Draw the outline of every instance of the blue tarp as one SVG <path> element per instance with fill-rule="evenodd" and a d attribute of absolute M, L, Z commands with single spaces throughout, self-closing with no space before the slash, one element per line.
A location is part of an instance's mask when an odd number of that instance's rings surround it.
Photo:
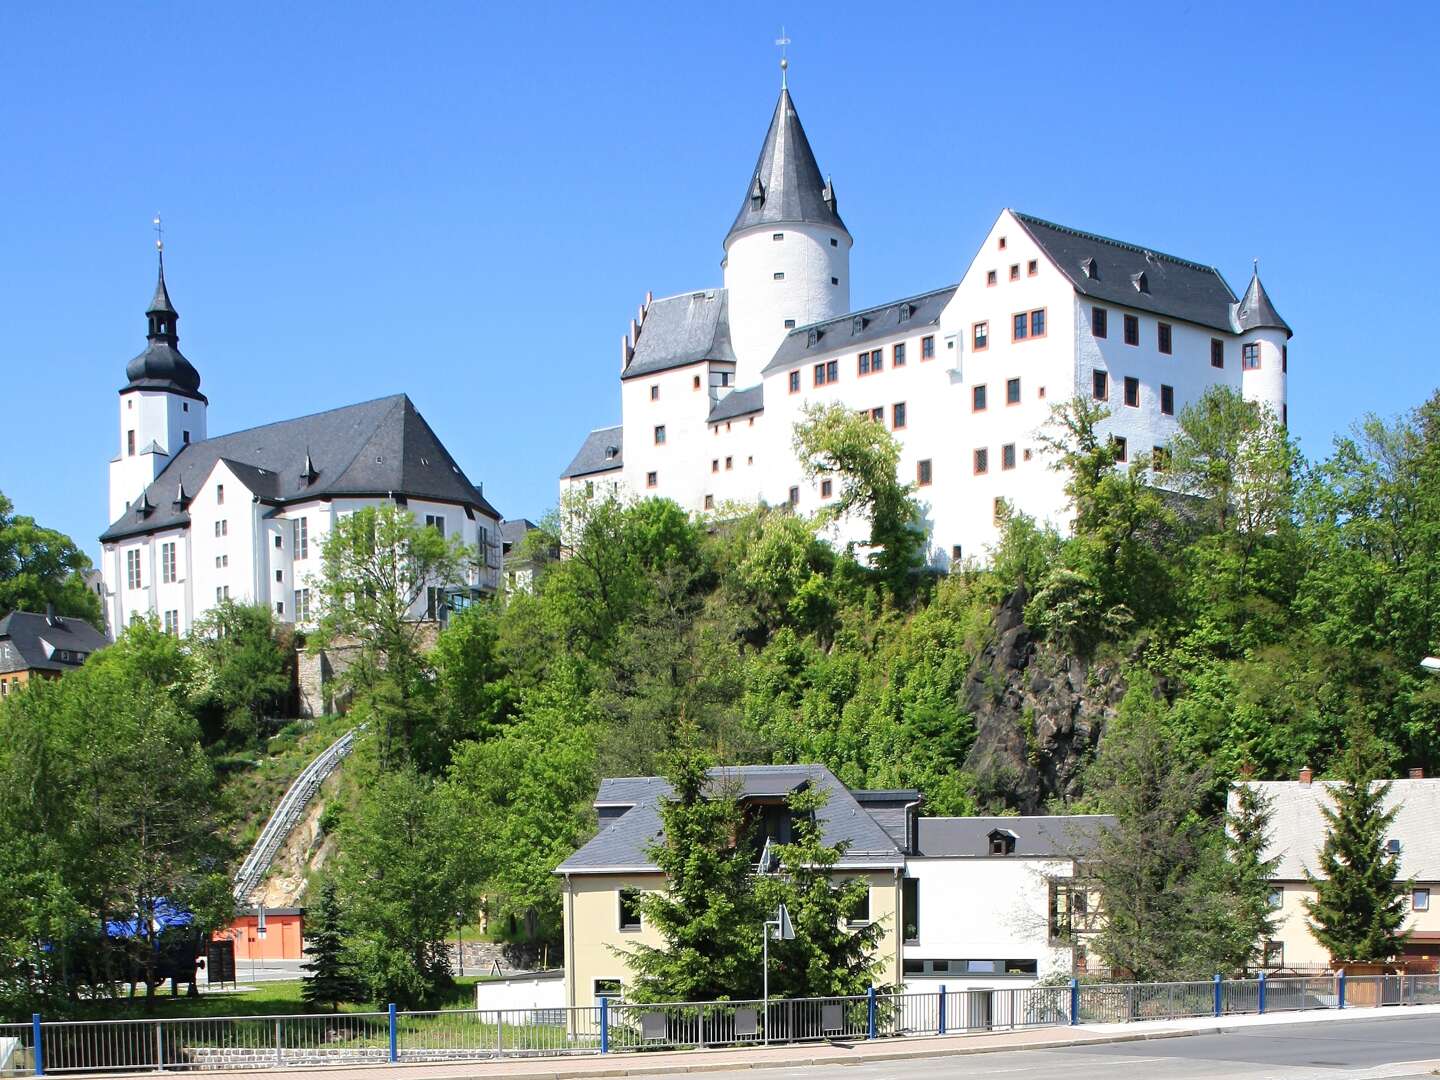
<path fill-rule="evenodd" d="M 194 915 L 162 898 L 155 904 L 154 921 L 160 933 L 170 929 L 191 926 L 194 922 Z M 142 920 L 138 917 L 128 920 L 106 921 L 106 933 L 110 938 L 131 938 L 141 936 Z"/>

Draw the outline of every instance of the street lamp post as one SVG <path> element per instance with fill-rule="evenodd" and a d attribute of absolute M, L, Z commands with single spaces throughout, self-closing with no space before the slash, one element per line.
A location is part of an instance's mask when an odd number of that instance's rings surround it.
<path fill-rule="evenodd" d="M 773 929 L 778 940 L 792 940 L 796 935 L 785 904 L 781 903 L 778 908 L 774 919 L 765 921 L 762 926 L 762 995 L 764 1032 L 763 1040 L 768 1046 L 769 1026 L 769 1010 L 770 1004 L 768 990 L 768 943 Z"/>

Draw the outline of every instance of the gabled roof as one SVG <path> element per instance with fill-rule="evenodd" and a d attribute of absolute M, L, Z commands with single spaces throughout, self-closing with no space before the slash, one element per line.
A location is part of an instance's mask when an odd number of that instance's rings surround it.
<path fill-rule="evenodd" d="M 1013 211 L 1015 218 L 1082 295 L 1130 308 L 1154 313 L 1231 333 L 1239 331 L 1235 318 L 1236 296 L 1216 268 L 1065 226 Z"/>
<path fill-rule="evenodd" d="M 917 853 L 919 857 L 1071 858 L 1085 855 L 1092 851 L 1099 831 L 1114 826 L 1115 818 L 1107 815 L 1052 815 L 1021 817 L 940 817 L 919 819 Z M 1014 837 L 1014 848 L 1007 856 L 991 856 L 989 842 L 991 835 L 997 831 Z"/>
<path fill-rule="evenodd" d="M 623 465 L 623 426 L 616 426 L 591 430 L 569 465 L 561 474 L 561 478 L 574 478 L 622 469 Z"/>
<path fill-rule="evenodd" d="M 536 530 L 538 526 L 528 519 L 523 518 L 502 521 L 500 525 L 500 536 L 502 543 L 513 545 L 521 543 L 529 532 Z"/>
<path fill-rule="evenodd" d="M 763 371 L 762 376 L 852 346 L 857 348 L 871 341 L 938 324 L 941 313 L 958 287 L 953 285 L 875 307 L 854 311 L 838 317 L 790 330 Z M 909 362 L 919 362 L 919 356 L 909 358 Z"/>
<path fill-rule="evenodd" d="M 1272 813 L 1269 838 L 1264 858 L 1279 857 L 1280 861 L 1273 875 L 1276 880 L 1301 881 L 1319 868 L 1318 855 L 1325 841 L 1326 825 L 1321 808 L 1334 807 L 1332 793 L 1338 782 L 1317 780 L 1307 784 L 1294 781 L 1244 781 L 1270 800 Z M 1383 806 L 1399 809 L 1387 838 L 1400 841 L 1400 876 L 1423 882 L 1440 882 L 1440 779 L 1399 779 L 1391 781 Z M 1232 804 L 1236 797 L 1233 790 L 1230 797 Z"/>
<path fill-rule="evenodd" d="M 731 343 L 728 319 L 728 294 L 726 289 L 713 289 L 683 294 L 652 301 L 646 305 L 631 360 L 621 375 L 622 380 L 652 374 L 706 360 L 734 362 L 736 358 Z"/>
<path fill-rule="evenodd" d="M 833 188 L 823 178 L 788 91 L 782 88 L 773 116 L 738 214 L 725 239 L 726 246 L 736 233 L 755 226 L 785 223 L 809 223 L 827 226 L 850 235 L 838 213 Z"/>
<path fill-rule="evenodd" d="M 0 618 L 0 672 L 35 670 L 58 672 L 73 670 L 80 661 L 60 661 L 59 652 L 88 655 L 106 646 L 109 642 L 105 635 L 82 619 L 17 611 Z"/>
<path fill-rule="evenodd" d="M 497 519 L 501 517 L 465 475 L 407 396 L 400 394 L 184 445 L 136 502 L 154 507 L 148 515 L 138 512 L 136 503 L 101 536 L 102 542 L 189 524 L 188 512 L 174 506 L 178 483 L 193 496 L 220 460 L 261 500 L 279 505 L 325 497 L 402 496 L 458 504 Z M 315 472 L 312 483 L 305 480 L 307 454 Z"/>
<path fill-rule="evenodd" d="M 734 390 L 715 404 L 708 417 L 708 422 L 714 423 L 763 411 L 763 386 L 759 384 L 751 387 Z"/>
<path fill-rule="evenodd" d="M 1237 323 L 1241 330 L 1264 328 L 1282 329 L 1289 338 L 1294 333 L 1275 308 L 1258 277 L 1258 267 L 1253 275 L 1244 297 L 1240 301 L 1237 313 Z"/>
<path fill-rule="evenodd" d="M 822 765 L 729 766 L 710 770 L 710 775 L 717 790 L 732 791 L 741 799 L 783 798 L 811 784 L 822 789 L 830 796 L 817 815 L 823 844 L 845 844 L 847 849 L 837 865 L 843 868 L 866 865 L 902 866 L 903 853 L 885 829 L 866 812 L 834 774 Z M 620 815 L 606 814 L 598 834 L 557 867 L 557 873 L 593 873 L 623 871 L 658 871 L 648 851 L 661 837 L 660 802 L 672 793 L 668 782 L 660 777 L 627 777 L 602 780 L 595 806 L 621 809 Z"/>

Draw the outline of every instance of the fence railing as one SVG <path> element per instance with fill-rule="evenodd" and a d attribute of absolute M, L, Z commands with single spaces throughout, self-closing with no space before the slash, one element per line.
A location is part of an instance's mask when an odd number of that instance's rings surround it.
<path fill-rule="evenodd" d="M 609 1053 L 1011 1031 L 1029 1028 L 1392 1005 L 1440 1004 L 1440 975 L 1340 975 L 1130 984 L 1079 984 L 992 989 L 964 989 L 822 998 L 640 1004 L 603 999 L 596 1006 L 551 1008 L 360 1012 L 301 1015 L 98 1021 L 44 1021 L 37 1014 L 29 1024 L 0 1024 L 0 1077 L 130 1071 L 203 1071 L 403 1062 L 485 1061 L 511 1057 Z"/>

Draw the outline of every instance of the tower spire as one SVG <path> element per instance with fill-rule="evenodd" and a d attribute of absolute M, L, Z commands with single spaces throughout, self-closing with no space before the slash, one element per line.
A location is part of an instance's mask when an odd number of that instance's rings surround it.
<path fill-rule="evenodd" d="M 779 63 L 782 78 L 781 89 L 784 90 L 788 89 L 787 76 L 788 66 L 787 47 L 792 41 L 786 34 L 783 24 L 780 37 L 775 40 L 775 44 L 781 48 L 781 58 Z"/>

